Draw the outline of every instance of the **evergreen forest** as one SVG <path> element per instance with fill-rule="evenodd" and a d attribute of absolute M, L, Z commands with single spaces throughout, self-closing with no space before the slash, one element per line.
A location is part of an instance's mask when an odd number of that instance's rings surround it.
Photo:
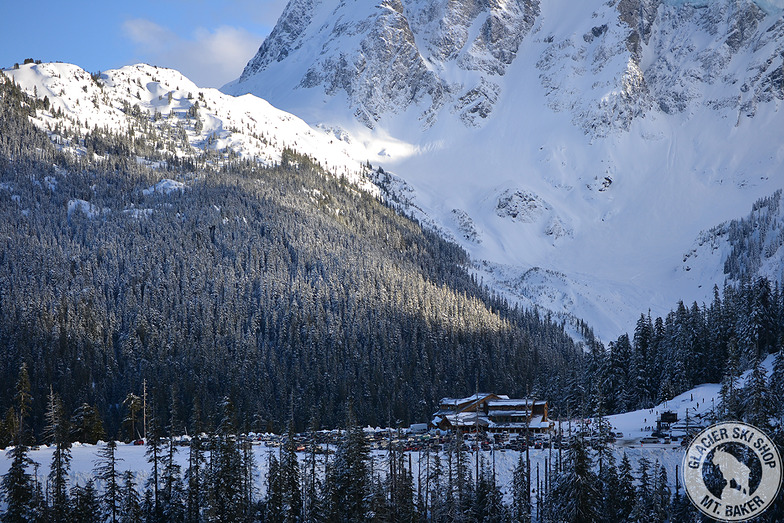
<path fill-rule="evenodd" d="M 339 178 L 329 174 L 307 156 L 287 148 L 280 164 L 269 168 L 235 159 L 216 164 L 179 161 L 154 170 L 132 153 L 134 138 L 101 133 L 101 155 L 85 145 L 83 156 L 60 152 L 26 117 L 45 103 L 27 96 L 9 80 L 3 80 L 0 95 L 0 338 L 5 356 L 0 363 L 0 406 L 8 410 L 21 363 L 29 370 L 33 408 L 30 429 L 39 436 L 45 424 L 42 415 L 50 388 L 60 396 L 67 413 L 89 405 L 103 419 L 108 434 L 134 438 L 120 429 L 129 412 L 122 402 L 145 389 L 157 416 L 189 429 L 196 412 L 213 429 L 222 397 L 232 398 L 242 430 L 284 430 L 290 408 L 298 431 L 315 419 L 323 428 L 342 424 L 345 404 L 351 398 L 359 423 L 386 426 L 426 421 L 441 397 L 472 394 L 476 388 L 520 396 L 541 386 L 538 382 L 576 367 L 583 353 L 562 327 L 536 311 L 511 307 L 480 284 L 470 273 L 466 252 Z M 161 190 L 160 180 L 173 180 L 174 190 Z M 95 141 L 89 135 L 73 138 L 87 146 Z"/>

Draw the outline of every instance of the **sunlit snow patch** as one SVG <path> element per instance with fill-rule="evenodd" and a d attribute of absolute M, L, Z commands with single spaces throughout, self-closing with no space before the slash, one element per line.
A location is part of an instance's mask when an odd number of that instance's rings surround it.
<path fill-rule="evenodd" d="M 148 196 L 157 193 L 165 194 L 167 195 L 174 191 L 183 191 L 186 187 L 184 183 L 169 179 L 163 179 L 153 186 L 142 191 L 143 195 Z"/>
<path fill-rule="evenodd" d="M 101 214 L 100 208 L 84 200 L 78 199 L 74 200 L 69 200 L 67 207 L 67 214 L 69 218 L 74 214 L 72 213 L 79 211 L 83 213 L 89 220 Z"/>

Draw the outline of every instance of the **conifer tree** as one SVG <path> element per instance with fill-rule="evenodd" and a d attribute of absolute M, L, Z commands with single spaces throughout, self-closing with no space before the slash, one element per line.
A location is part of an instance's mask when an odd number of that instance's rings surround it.
<path fill-rule="evenodd" d="M 71 496 L 73 500 L 73 510 L 71 516 L 72 523 L 97 523 L 101 522 L 101 512 L 100 502 L 92 478 L 83 486 L 75 485 L 71 491 Z"/>
<path fill-rule="evenodd" d="M 724 419 L 731 420 L 737 420 L 741 419 L 741 411 L 742 407 L 740 399 L 738 382 L 740 374 L 739 365 L 739 355 L 737 347 L 735 343 L 731 341 L 729 347 L 725 373 L 720 391 L 722 408 Z"/>
<path fill-rule="evenodd" d="M 429 467 L 429 473 L 427 479 L 427 486 L 425 495 L 427 499 L 426 507 L 432 521 L 440 522 L 446 521 L 447 515 L 447 502 L 446 485 L 441 457 L 439 452 L 434 452 L 431 458 L 433 463 Z"/>
<path fill-rule="evenodd" d="M 772 414 L 770 394 L 766 374 L 766 370 L 759 359 L 755 359 L 752 369 L 743 391 L 743 405 L 744 415 L 747 422 L 764 430 L 768 425 Z"/>
<path fill-rule="evenodd" d="M 69 520 L 70 508 L 70 502 L 68 494 L 68 474 L 71 458 L 68 423 L 65 419 L 61 400 L 58 395 L 54 394 L 50 386 L 46 416 L 47 425 L 44 432 L 44 438 L 53 444 L 54 448 L 49 476 L 49 498 L 51 502 L 51 508 L 48 512 L 52 522 L 65 522 Z"/>
<path fill-rule="evenodd" d="M 11 463 L 8 471 L 2 478 L 0 485 L 6 504 L 6 510 L 2 517 L 2 523 L 22 523 L 32 520 L 35 508 L 33 504 L 34 488 L 33 480 L 26 469 L 34 463 L 28 456 L 29 449 L 26 443 L 28 436 L 25 429 L 27 416 L 29 415 L 31 406 L 30 385 L 26 364 L 23 363 L 20 368 L 19 375 L 16 385 L 16 410 L 15 427 L 16 431 L 13 438 L 14 448 L 10 451 L 11 457 Z"/>
<path fill-rule="evenodd" d="M 283 520 L 288 523 L 298 521 L 302 515 L 302 492 L 300 483 L 299 464 L 296 452 L 296 444 L 292 418 L 289 423 L 289 427 L 286 442 L 283 448 L 280 465 L 282 492 L 282 506 Z"/>
<path fill-rule="evenodd" d="M 208 516 L 211 521 L 230 522 L 242 522 L 249 515 L 250 507 L 246 506 L 247 495 L 244 489 L 245 468 L 237 439 L 237 429 L 236 414 L 233 404 L 229 398 L 224 398 L 221 406 L 222 416 L 217 433 L 214 437 L 210 454 L 209 501 Z"/>
<path fill-rule="evenodd" d="M 15 389 L 15 398 L 17 419 L 16 420 L 16 440 L 29 445 L 32 440 L 32 434 L 27 430 L 26 421 L 31 413 L 32 405 L 31 385 L 26 363 L 22 363 L 20 367 Z"/>
<path fill-rule="evenodd" d="M 2 523 L 26 523 L 32 520 L 34 508 L 32 504 L 34 489 L 33 481 L 27 469 L 33 462 L 28 456 L 29 449 L 24 443 L 18 442 L 10 452 L 11 456 L 11 463 L 8 471 L 2 478 L 0 485 L 6 504 L 6 511 L 1 515 Z"/>
<path fill-rule="evenodd" d="M 372 482 L 370 486 L 370 499 L 369 504 L 370 508 L 369 515 L 369 521 L 376 523 L 384 523 L 394 521 L 394 512 L 392 504 L 389 498 L 389 487 L 388 482 L 383 481 L 378 473 L 372 476 Z"/>
<path fill-rule="evenodd" d="M 327 521 L 358 522 L 366 520 L 369 515 L 369 488 L 371 481 L 368 467 L 369 451 L 363 431 L 356 423 L 351 409 L 349 409 L 348 426 L 344 433 L 342 441 L 328 467 L 325 493 L 327 498 L 325 503 Z"/>
<path fill-rule="evenodd" d="M 265 520 L 274 523 L 282 522 L 284 513 L 283 504 L 283 490 L 281 469 L 280 464 L 274 452 L 270 452 L 268 459 L 267 486 L 267 493 L 264 505 Z"/>
<path fill-rule="evenodd" d="M 464 446 L 462 435 L 458 430 L 447 455 L 447 485 L 445 499 L 445 504 L 448 518 L 453 521 L 464 521 L 469 520 L 475 494 L 468 459 Z"/>
<path fill-rule="evenodd" d="M 123 421 L 123 425 L 128 438 L 128 440 L 134 440 L 140 437 L 136 426 L 138 414 L 143 409 L 142 400 L 139 396 L 129 392 L 123 402 L 127 414 Z"/>
<path fill-rule="evenodd" d="M 621 462 L 618 468 L 618 479 L 619 483 L 618 490 L 619 516 L 619 521 L 625 521 L 633 508 L 635 500 L 635 495 L 634 478 L 632 474 L 632 466 L 627 454 L 624 452 L 621 459 Z"/>
<path fill-rule="evenodd" d="M 185 513 L 185 494 L 182 482 L 181 469 L 180 465 L 176 462 L 175 457 L 177 449 L 174 443 L 174 438 L 170 436 L 168 440 L 163 458 L 163 467 L 161 471 L 161 509 L 164 519 L 169 523 L 180 523 L 184 521 Z"/>
<path fill-rule="evenodd" d="M 158 421 L 154 417 L 149 420 L 149 425 L 147 436 L 147 446 L 145 454 L 147 461 L 151 466 L 150 474 L 147 480 L 146 491 L 150 496 L 145 495 L 145 512 L 150 515 L 147 517 L 154 523 L 163 522 L 163 515 L 160 492 L 162 463 L 163 459 L 163 450 Z"/>
<path fill-rule="evenodd" d="M 9 407 L 6 411 L 4 419 L 0 421 L 0 448 L 4 448 L 10 445 L 17 431 L 17 418 L 13 407 Z"/>
<path fill-rule="evenodd" d="M 416 511 L 414 503 L 414 498 L 413 477 L 410 470 L 406 469 L 405 458 L 404 454 L 401 449 L 396 449 L 391 452 L 391 458 L 390 465 L 392 474 L 388 474 L 388 486 L 390 506 L 396 520 L 402 522 L 413 522 L 416 518 Z"/>
<path fill-rule="evenodd" d="M 318 470 L 317 455 L 317 446 L 315 434 L 317 427 L 316 417 L 312 415 L 310 424 L 309 437 L 311 444 L 307 452 L 304 465 L 303 484 L 303 519 L 316 522 L 321 520 L 323 515 L 319 501 L 322 483 L 321 478 L 322 477 Z"/>
<path fill-rule="evenodd" d="M 624 521 L 626 509 L 623 504 L 620 479 L 613 454 L 609 453 L 604 459 L 604 461 L 597 474 L 599 493 L 599 511 L 603 516 L 607 523 L 620 523 Z"/>
<path fill-rule="evenodd" d="M 200 434 L 196 434 L 190 441 L 188 467 L 185 474 L 187 485 L 186 522 L 191 523 L 200 523 L 205 494 L 205 465 L 206 461 L 204 456 L 202 438 Z"/>
<path fill-rule="evenodd" d="M 586 523 L 600 520 L 599 510 L 599 495 L 596 476 L 592 469 L 592 459 L 583 439 L 577 436 L 572 443 L 562 472 L 555 479 L 552 492 L 548 497 L 550 514 L 555 517 L 555 521 L 560 521 L 572 523 Z"/>
<path fill-rule="evenodd" d="M 657 459 L 654 465 L 652 476 L 654 480 L 652 494 L 652 516 L 654 521 L 659 521 L 663 522 L 669 520 L 670 496 L 670 491 L 668 483 L 666 468 L 660 464 Z"/>
<path fill-rule="evenodd" d="M 680 488 L 680 481 L 676 478 L 675 493 L 672 499 L 669 511 L 671 516 L 671 521 L 675 522 L 692 523 L 698 522 L 700 518 L 696 509 L 685 493 L 681 493 Z"/>
<path fill-rule="evenodd" d="M 98 453 L 98 458 L 94 472 L 95 478 L 101 481 L 103 486 L 103 491 L 100 497 L 103 507 L 103 512 L 107 520 L 112 523 L 118 522 L 120 505 L 122 500 L 121 483 L 121 476 L 118 467 L 118 462 L 123 460 L 117 457 L 117 444 L 112 437 Z"/>
<path fill-rule="evenodd" d="M 784 426 L 784 347 L 781 347 L 775 357 L 771 374 L 769 388 L 769 398 L 772 411 L 772 415 L 776 417 L 778 421 L 777 426 Z"/>
<path fill-rule="evenodd" d="M 495 475 L 486 459 L 482 456 L 482 463 L 480 467 L 480 472 L 475 495 L 473 512 L 475 521 L 481 521 L 489 523 L 499 523 L 508 521 L 509 515 L 507 511 L 507 507 L 503 504 L 502 495 L 495 480 Z"/>
<path fill-rule="evenodd" d="M 655 515 L 653 509 L 653 481 L 651 477 L 651 465 L 649 460 L 645 457 L 640 459 L 638 466 L 638 484 L 636 490 L 636 495 L 635 502 L 630 515 L 630 521 L 640 523 L 655 521 Z"/>
<path fill-rule="evenodd" d="M 73 414 L 70 423 L 72 440 L 84 443 L 95 444 L 105 437 L 105 433 L 102 420 L 98 411 L 95 407 L 87 403 L 82 403 Z"/>
<path fill-rule="evenodd" d="M 128 470 L 123 473 L 122 478 L 120 514 L 119 519 L 120 523 L 142 523 L 142 513 L 140 497 L 135 485 L 134 476 L 132 471 Z"/>
<path fill-rule="evenodd" d="M 512 521 L 516 523 L 531 523 L 532 509 L 530 495 L 529 474 L 527 462 L 524 457 L 524 452 L 518 453 L 518 462 L 513 472 L 512 485 L 512 508 L 511 513 Z"/>

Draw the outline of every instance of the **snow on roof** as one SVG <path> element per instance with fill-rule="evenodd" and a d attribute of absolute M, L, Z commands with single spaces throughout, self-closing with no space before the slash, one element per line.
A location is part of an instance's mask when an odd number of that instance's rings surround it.
<path fill-rule="evenodd" d="M 493 393 L 478 393 L 465 398 L 451 398 L 445 397 L 440 400 L 440 404 L 445 405 L 452 405 L 456 406 L 465 403 L 476 401 L 485 398 L 489 396 L 494 395 Z M 508 396 L 497 396 L 500 398 L 508 398 Z"/>

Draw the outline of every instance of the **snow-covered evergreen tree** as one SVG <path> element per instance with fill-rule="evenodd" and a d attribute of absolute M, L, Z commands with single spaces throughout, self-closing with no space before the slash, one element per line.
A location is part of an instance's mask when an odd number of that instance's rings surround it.
<path fill-rule="evenodd" d="M 68 494 L 68 476 L 71 458 L 68 423 L 64 416 L 62 402 L 59 397 L 50 389 L 46 414 L 46 421 L 47 425 L 44 432 L 45 439 L 54 445 L 48 483 L 49 489 L 50 509 L 47 514 L 53 522 L 65 522 L 69 520 L 70 508 L 70 500 Z"/>
<path fill-rule="evenodd" d="M 771 373 L 769 385 L 769 398 L 773 416 L 778 420 L 777 426 L 784 426 L 784 348 L 781 348 L 776 355 L 774 361 Z"/>
<path fill-rule="evenodd" d="M 744 418 L 747 422 L 764 430 L 769 426 L 770 419 L 773 414 L 772 405 L 766 370 L 758 358 L 753 363 L 752 370 L 742 391 L 742 403 Z"/>
<path fill-rule="evenodd" d="M 368 519 L 369 509 L 371 479 L 368 466 L 369 451 L 363 431 L 356 423 L 350 412 L 348 426 L 344 433 L 343 440 L 328 467 L 325 489 L 325 509 L 328 521 L 360 522 Z"/>
<path fill-rule="evenodd" d="M 95 478 L 102 482 L 103 490 L 102 494 L 100 498 L 103 506 L 103 513 L 108 521 L 112 523 L 116 523 L 119 518 L 120 509 L 122 502 L 122 495 L 121 474 L 117 463 L 123 459 L 117 457 L 117 445 L 115 440 L 111 439 L 98 453 L 98 458 L 94 472 Z"/>
<path fill-rule="evenodd" d="M 638 474 L 635 501 L 628 520 L 635 523 L 640 523 L 658 521 L 655 519 L 654 506 L 654 480 L 651 476 L 651 464 L 647 457 L 642 457 L 638 464 Z"/>
<path fill-rule="evenodd" d="M 96 488 L 92 479 L 89 479 L 83 486 L 75 485 L 71 490 L 71 496 L 73 500 L 73 509 L 71 513 L 71 521 L 74 523 L 100 523 L 102 520 L 102 511 L 98 493 Z"/>
<path fill-rule="evenodd" d="M 132 471 L 128 470 L 122 474 L 121 498 L 119 519 L 120 523 L 142 523 L 142 517 L 141 500 L 135 484 L 134 475 Z M 199 523 L 198 519 L 197 521 L 188 523 Z"/>
<path fill-rule="evenodd" d="M 503 503 L 502 494 L 496 481 L 495 472 L 485 458 L 482 457 L 473 508 L 474 520 L 489 523 L 500 523 L 509 521 L 510 513 L 507 506 Z"/>
<path fill-rule="evenodd" d="M 11 450 L 11 462 L 8 471 L 2 478 L 0 486 L 6 506 L 5 511 L 0 517 L 3 523 L 27 523 L 33 520 L 33 514 L 34 508 L 32 504 L 34 489 L 33 481 L 27 469 L 32 465 L 32 460 L 28 457 L 29 448 L 19 441 Z"/>
<path fill-rule="evenodd" d="M 284 513 L 283 506 L 283 484 L 280 463 L 274 452 L 270 452 L 268 459 L 266 484 L 267 490 L 266 497 L 264 501 L 264 512 L 266 521 L 275 522 L 282 522 Z"/>
<path fill-rule="evenodd" d="M 186 495 L 182 480 L 181 468 L 175 458 L 177 451 L 175 444 L 174 438 L 170 436 L 167 443 L 163 457 L 163 467 L 161 471 L 161 479 L 160 500 L 162 513 L 166 521 L 172 523 L 180 523 L 184 521 L 186 504 Z"/>
<path fill-rule="evenodd" d="M 512 482 L 511 519 L 516 523 L 531 523 L 532 509 L 530 491 L 530 481 L 529 464 L 526 460 L 523 452 L 518 453 L 518 461 L 513 473 Z"/>
<path fill-rule="evenodd" d="M 185 519 L 186 523 L 200 523 L 203 512 L 206 493 L 205 485 L 206 477 L 205 465 L 206 461 L 204 454 L 202 435 L 196 434 L 191 439 L 189 450 L 188 467 L 185 473 L 185 479 L 187 487 L 187 493 Z"/>
<path fill-rule="evenodd" d="M 286 443 L 283 448 L 281 456 L 280 469 L 281 476 L 280 480 L 282 487 L 282 512 L 283 520 L 287 523 L 293 523 L 301 519 L 302 515 L 302 492 L 300 478 L 299 462 L 296 452 L 296 447 L 295 434 L 293 424 L 293 420 L 290 420 Z"/>
<path fill-rule="evenodd" d="M 247 503 L 249 495 L 245 489 L 245 468 L 237 434 L 236 412 L 232 401 L 227 396 L 222 403 L 222 415 L 218 430 L 211 443 L 211 448 L 209 470 L 209 502 L 208 517 L 210 521 L 221 522 L 239 522 L 244 521 L 249 517 L 251 508 Z"/>
<path fill-rule="evenodd" d="M 721 398 L 721 405 L 724 419 L 733 420 L 737 420 L 741 419 L 742 409 L 739 387 L 740 370 L 739 369 L 739 353 L 736 345 L 731 341 L 729 347 L 725 373 L 722 383 L 720 392 Z"/>
<path fill-rule="evenodd" d="M 548 505 L 544 514 L 547 521 L 557 522 L 580 523 L 600 521 L 600 504 L 598 482 L 589 450 L 581 437 L 576 437 L 571 443 L 567 457 L 563 465 L 563 470 L 554 478 L 552 488 L 548 498 Z"/>

